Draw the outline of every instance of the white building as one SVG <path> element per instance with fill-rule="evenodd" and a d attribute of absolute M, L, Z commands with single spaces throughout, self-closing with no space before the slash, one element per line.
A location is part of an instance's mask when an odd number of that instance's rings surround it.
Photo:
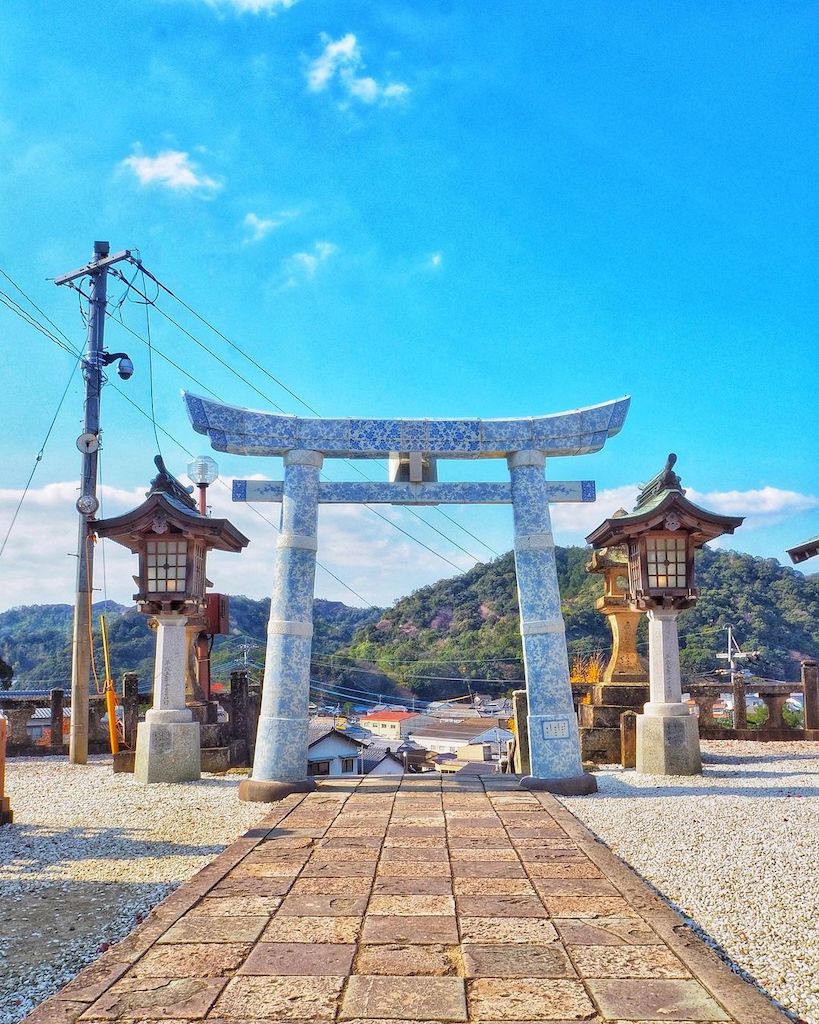
<path fill-rule="evenodd" d="M 331 727 L 311 725 L 308 732 L 308 774 L 315 777 L 330 777 L 366 775 L 404 774 L 403 761 L 383 741 L 375 740 L 369 743 L 347 735 Z"/>

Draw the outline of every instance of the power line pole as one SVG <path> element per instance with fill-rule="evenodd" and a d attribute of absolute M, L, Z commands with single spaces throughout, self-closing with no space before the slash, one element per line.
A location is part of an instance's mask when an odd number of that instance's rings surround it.
<path fill-rule="evenodd" d="M 727 648 L 725 653 L 717 653 L 717 659 L 727 660 L 729 665 L 729 673 L 734 706 L 734 729 L 747 729 L 746 687 L 743 672 L 738 669 L 737 662 L 742 659 L 758 657 L 759 651 L 743 652 L 735 638 L 732 625 L 726 627 L 727 633 Z"/>
<path fill-rule="evenodd" d="M 77 446 L 82 454 L 80 494 L 76 504 L 79 515 L 75 608 L 74 612 L 69 757 L 71 764 L 86 764 L 88 752 L 89 683 L 91 661 L 91 609 L 93 585 L 93 547 L 89 525 L 99 506 L 97 491 L 100 420 L 100 395 L 104 380 L 103 367 L 118 359 L 120 376 L 127 380 L 133 373 L 133 365 L 125 353 L 108 354 L 104 352 L 104 330 L 107 299 L 107 274 L 109 266 L 131 256 L 128 250 L 111 256 L 109 242 L 96 241 L 92 261 L 84 267 L 55 279 L 57 285 L 69 284 L 81 277 L 90 276 L 91 286 L 86 347 L 82 363 L 85 391 L 83 432 L 77 440 Z"/>

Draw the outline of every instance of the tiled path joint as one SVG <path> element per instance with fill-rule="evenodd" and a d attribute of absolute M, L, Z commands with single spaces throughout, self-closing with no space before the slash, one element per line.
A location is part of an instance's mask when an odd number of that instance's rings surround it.
<path fill-rule="evenodd" d="M 230 1024 L 265 1022 L 421 1022 L 648 1021 L 784 1024 L 788 1019 L 758 992 L 735 975 L 691 933 L 678 916 L 551 796 L 517 790 L 514 778 L 434 779 L 419 777 L 326 781 L 316 793 L 284 799 L 263 821 L 157 907 L 142 925 L 26 1018 L 27 1024 L 90 1024 L 101 1021 Z"/>

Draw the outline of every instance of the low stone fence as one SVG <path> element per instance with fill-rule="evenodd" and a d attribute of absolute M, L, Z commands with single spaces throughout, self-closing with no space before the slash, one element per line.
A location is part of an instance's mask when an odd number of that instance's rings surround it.
<path fill-rule="evenodd" d="M 757 693 L 767 706 L 769 719 L 759 728 L 727 728 L 718 724 L 714 719 L 713 708 L 720 695 L 726 688 L 724 682 L 690 684 L 688 691 L 698 707 L 700 736 L 704 739 L 735 739 L 765 741 L 819 740 L 819 674 L 816 661 L 810 660 L 801 662 L 801 678 L 799 683 L 765 682 L 754 684 L 751 692 Z M 783 711 L 789 696 L 802 690 L 804 722 L 802 729 L 790 727 L 784 720 Z"/>

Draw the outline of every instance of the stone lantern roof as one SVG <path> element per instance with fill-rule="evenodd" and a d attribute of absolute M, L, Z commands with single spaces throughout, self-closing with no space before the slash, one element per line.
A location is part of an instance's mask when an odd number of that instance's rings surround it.
<path fill-rule="evenodd" d="M 793 563 L 797 564 L 806 560 L 819 554 L 819 535 L 787 550 L 787 553 L 790 557 Z"/>
<path fill-rule="evenodd" d="M 678 456 L 671 452 L 663 470 L 641 487 L 635 508 L 631 513 L 620 510 L 602 523 L 585 538 L 594 548 L 611 548 L 624 543 L 630 538 L 653 529 L 681 529 L 689 534 L 696 548 L 726 533 L 731 533 L 743 523 L 745 517 L 727 516 L 701 508 L 686 498 L 680 478 L 673 470 Z"/>
<path fill-rule="evenodd" d="M 212 518 L 200 513 L 191 489 L 184 485 L 168 471 L 161 456 L 156 456 L 154 461 L 159 471 L 152 481 L 146 494 L 146 501 L 131 511 L 116 517 L 92 521 L 92 528 L 101 538 L 109 538 L 137 553 L 141 550 L 145 537 L 178 533 L 203 539 L 208 549 L 239 552 L 250 542 L 229 520 Z"/>

